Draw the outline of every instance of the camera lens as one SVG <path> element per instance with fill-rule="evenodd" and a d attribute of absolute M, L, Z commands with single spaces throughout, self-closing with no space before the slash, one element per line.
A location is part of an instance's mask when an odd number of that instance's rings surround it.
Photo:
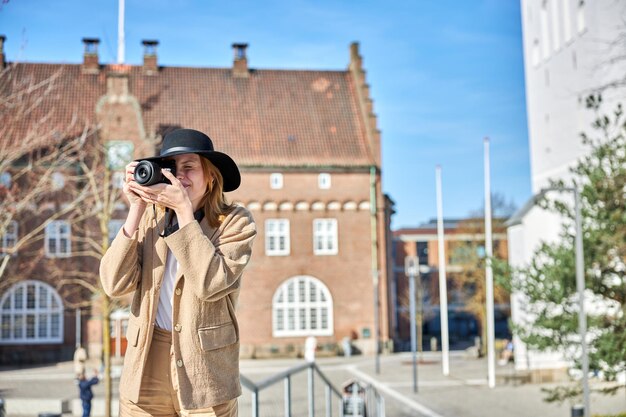
<path fill-rule="evenodd" d="M 155 174 L 158 168 L 154 162 L 144 160 L 139 162 L 135 168 L 134 177 L 135 180 L 138 184 L 147 186 L 155 183 L 159 180 Z"/>

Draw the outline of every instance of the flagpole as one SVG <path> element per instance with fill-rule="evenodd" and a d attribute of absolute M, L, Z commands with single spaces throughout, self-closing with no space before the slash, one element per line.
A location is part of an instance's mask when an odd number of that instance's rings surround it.
<path fill-rule="evenodd" d="M 485 245 L 486 267 L 486 302 L 487 334 L 488 378 L 488 384 L 490 388 L 495 388 L 495 342 L 494 295 L 492 263 L 493 248 L 492 237 L 491 189 L 490 180 L 490 160 L 489 137 L 484 138 L 484 169 L 485 227 Z"/>
<path fill-rule="evenodd" d="M 441 166 L 437 164 L 436 171 L 437 209 L 438 248 L 439 280 L 440 315 L 441 329 L 442 355 L 442 368 L 444 377 L 449 375 L 449 347 L 448 324 L 447 290 L 446 271 L 446 264 L 444 244 L 444 230 L 442 208 L 441 173 Z"/>
<path fill-rule="evenodd" d="M 125 4 L 125 0 L 119 0 L 118 7 L 118 47 L 117 64 L 123 64 L 125 60 L 125 41 L 124 24 Z"/>

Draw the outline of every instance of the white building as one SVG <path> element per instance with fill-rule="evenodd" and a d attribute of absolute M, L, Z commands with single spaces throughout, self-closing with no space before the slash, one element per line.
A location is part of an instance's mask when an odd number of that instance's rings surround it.
<path fill-rule="evenodd" d="M 626 35 L 626 2 L 613 0 L 521 0 L 527 109 L 531 166 L 532 190 L 534 195 L 549 184 L 550 179 L 567 178 L 570 167 L 589 149 L 582 145 L 580 132 L 592 133 L 590 124 L 594 117 L 593 113 L 585 107 L 585 98 L 591 93 L 622 79 L 622 86 L 606 88 L 602 93 L 605 111 L 612 111 L 616 102 L 621 101 L 626 105 L 626 91 L 624 87 L 626 75 L 626 59 L 611 63 L 612 58 L 619 56 L 626 57 L 623 43 L 614 44 L 618 37 Z M 526 265 L 540 242 L 556 239 L 560 230 L 560 223 L 555 215 L 541 210 L 530 202 L 513 217 L 508 230 L 509 260 L 513 266 Z M 565 365 L 560 354 L 547 355 L 529 352 L 518 338 L 516 342 L 515 362 L 517 370 L 562 369 Z M 520 307 L 523 297 L 516 293 L 512 298 L 512 320 L 519 323 L 524 320 L 524 314 Z"/>

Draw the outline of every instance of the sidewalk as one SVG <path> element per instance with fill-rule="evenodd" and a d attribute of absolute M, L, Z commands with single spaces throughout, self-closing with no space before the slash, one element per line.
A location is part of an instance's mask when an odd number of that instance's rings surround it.
<path fill-rule="evenodd" d="M 385 398 L 387 417 L 494 417 L 513 416 L 570 417 L 570 409 L 568 404 L 560 406 L 543 402 L 541 388 L 550 385 L 528 384 L 522 385 L 502 384 L 502 376 L 513 371 L 511 366 L 497 367 L 498 383 L 492 390 L 487 385 L 487 368 L 485 359 L 467 359 L 461 353 L 453 352 L 450 358 L 450 376 L 444 377 L 441 370 L 440 354 L 425 353 L 418 367 L 418 394 L 413 393 L 411 355 L 404 353 L 380 356 L 380 374 L 376 375 L 374 357 L 357 356 L 349 358 L 336 357 L 319 359 L 317 364 L 337 388 L 350 379 L 356 378 L 374 385 Z M 81 415 L 80 404 L 70 361 L 55 365 L 24 369 L 0 370 L 0 397 L 5 398 L 7 416 L 37 417 L 39 413 L 50 412 L 59 413 L 64 412 L 64 416 Z M 241 372 L 253 381 L 258 381 L 302 363 L 302 360 L 283 359 L 279 360 L 245 360 L 241 362 Z M 283 415 L 283 384 L 279 383 L 266 391 L 262 391 L 259 397 L 260 417 L 275 417 Z M 626 410 L 626 403 L 623 390 L 613 397 L 592 396 L 592 415 Z M 300 416 L 306 410 L 307 398 L 306 372 L 292 379 L 293 416 Z M 94 390 L 95 397 L 92 416 L 98 417 L 104 414 L 104 384 L 98 384 Z M 316 415 L 325 415 L 324 387 L 318 377 L 315 381 Z M 240 417 L 251 416 L 251 396 L 245 389 L 239 404 Z M 339 404 L 333 398 L 333 415 L 337 417 Z M 113 379 L 113 394 L 117 397 L 117 378 Z M 117 398 L 112 409 L 117 410 Z"/>

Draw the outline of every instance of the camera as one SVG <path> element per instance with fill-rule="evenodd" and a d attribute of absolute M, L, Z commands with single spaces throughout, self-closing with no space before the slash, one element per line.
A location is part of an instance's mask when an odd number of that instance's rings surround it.
<path fill-rule="evenodd" d="M 134 175 L 134 179 L 139 185 L 148 186 L 160 183 L 164 183 L 171 184 L 170 180 L 165 177 L 161 171 L 161 169 L 169 169 L 172 174 L 176 176 L 176 166 L 175 161 L 171 160 L 170 161 L 166 160 L 153 161 L 149 160 L 140 160 L 135 168 Z"/>

